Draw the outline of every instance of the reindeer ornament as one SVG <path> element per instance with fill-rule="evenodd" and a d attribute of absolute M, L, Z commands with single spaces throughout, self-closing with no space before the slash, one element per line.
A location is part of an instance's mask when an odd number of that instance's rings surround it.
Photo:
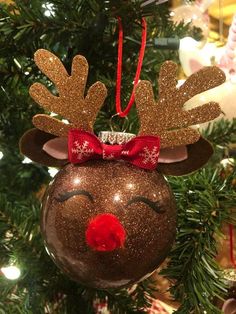
<path fill-rule="evenodd" d="M 176 229 L 176 208 L 173 194 L 162 174 L 181 175 L 194 171 L 206 163 L 212 153 L 211 145 L 195 130 L 189 127 L 216 118 L 221 111 L 217 103 L 209 103 L 189 111 L 182 110 L 184 103 L 193 96 L 223 83 L 225 79 L 223 72 L 215 67 L 207 67 L 192 75 L 180 88 L 176 89 L 176 78 L 177 66 L 171 62 L 165 62 L 161 69 L 159 80 L 159 102 L 155 103 L 151 83 L 141 80 L 136 89 L 136 103 L 141 126 L 139 136 L 133 137 L 128 134 L 121 135 L 114 133 L 108 133 L 113 144 L 103 142 L 92 133 L 94 123 L 96 116 L 106 97 L 106 87 L 99 81 L 89 88 L 85 98 L 84 95 L 88 71 L 87 60 L 81 56 L 74 57 L 70 77 L 58 57 L 45 50 L 38 50 L 35 55 L 36 64 L 44 74 L 55 83 L 59 96 L 52 95 L 43 85 L 36 83 L 31 86 L 30 93 L 34 100 L 48 111 L 54 112 L 69 120 L 68 124 L 45 114 L 34 115 L 33 122 L 36 128 L 25 133 L 20 142 L 21 152 L 32 160 L 48 166 L 63 167 L 47 189 L 43 202 L 42 210 L 41 229 L 49 254 L 58 266 L 73 279 L 85 285 L 102 289 L 122 287 L 136 282 L 148 276 L 160 265 L 167 255 L 174 241 Z"/>

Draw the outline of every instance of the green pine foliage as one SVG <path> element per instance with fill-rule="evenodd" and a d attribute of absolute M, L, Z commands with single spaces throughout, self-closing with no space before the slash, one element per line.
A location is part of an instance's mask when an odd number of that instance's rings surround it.
<path fill-rule="evenodd" d="M 85 55 L 90 65 L 88 86 L 98 80 L 105 83 L 109 91 L 108 97 L 97 118 L 95 129 L 97 131 L 109 129 L 109 119 L 115 112 L 114 104 L 117 51 L 117 25 L 116 16 L 122 16 L 125 34 L 122 91 L 123 104 L 127 103 L 131 92 L 138 56 L 141 29 L 140 18 L 147 15 L 148 27 L 148 44 L 143 66 L 142 79 L 150 79 L 155 86 L 161 63 L 169 58 L 178 62 L 177 51 L 155 49 L 152 45 L 153 39 L 157 37 L 183 37 L 192 33 L 188 26 L 172 24 L 168 16 L 168 5 L 148 6 L 143 9 L 140 5 L 141 1 L 53 0 L 49 2 L 38 0 L 16 0 L 11 6 L 0 4 L 0 150 L 3 154 L 0 164 L 0 267 L 11 264 L 18 265 L 22 273 L 21 278 L 13 282 L 0 275 L 0 313 L 14 314 L 19 313 L 39 314 L 43 313 L 94 314 L 93 303 L 96 298 L 107 301 L 113 314 L 144 313 L 142 309 L 150 303 L 148 298 L 152 293 L 149 280 L 142 282 L 131 292 L 124 289 L 117 291 L 98 291 L 84 287 L 64 276 L 53 263 L 45 250 L 40 233 L 40 208 L 39 191 L 43 190 L 51 178 L 47 168 L 34 163 L 27 163 L 19 153 L 18 142 L 23 133 L 32 127 L 31 117 L 42 110 L 29 98 L 28 89 L 33 82 L 40 81 L 53 90 L 53 86 L 39 71 L 33 61 L 33 54 L 39 48 L 49 49 L 60 57 L 69 71 L 72 58 L 77 54 Z M 236 141 L 236 121 L 230 122 L 222 120 L 206 130 L 206 135 L 215 145 L 216 153 L 207 167 L 190 176 L 168 178 L 176 197 L 179 212 L 177 236 L 176 242 L 170 255 L 169 265 L 163 273 L 173 281 L 172 294 L 182 304 L 177 313 L 221 313 L 213 305 L 215 297 L 223 297 L 226 291 L 219 267 L 215 261 L 217 250 L 216 235 L 220 235 L 222 222 L 235 221 L 230 209 L 234 206 L 236 193 L 234 180 L 235 176 L 235 167 L 232 163 L 230 174 L 225 175 L 220 161 L 230 154 L 229 143 Z M 134 107 L 129 116 L 129 131 L 137 132 L 139 127 Z"/>

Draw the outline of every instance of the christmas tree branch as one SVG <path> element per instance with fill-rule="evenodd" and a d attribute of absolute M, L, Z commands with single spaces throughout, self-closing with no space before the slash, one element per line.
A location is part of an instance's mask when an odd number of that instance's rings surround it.
<path fill-rule="evenodd" d="M 206 168 L 188 177 L 182 178 L 171 178 L 170 182 L 175 194 L 179 210 L 178 219 L 178 231 L 175 245 L 170 255 L 170 261 L 167 269 L 162 273 L 172 279 L 174 283 L 171 290 L 175 299 L 181 301 L 181 306 L 176 313 L 182 314 L 186 313 L 186 309 L 191 313 L 222 313 L 213 304 L 214 298 L 221 298 L 226 291 L 224 283 L 220 269 L 215 259 L 217 252 L 217 244 L 216 237 L 221 234 L 221 227 L 224 222 L 236 223 L 236 219 L 232 214 L 230 210 L 234 205 L 234 200 L 236 196 L 236 191 L 232 181 L 236 174 L 235 169 L 226 179 L 221 174 L 223 168 L 219 169 Z"/>

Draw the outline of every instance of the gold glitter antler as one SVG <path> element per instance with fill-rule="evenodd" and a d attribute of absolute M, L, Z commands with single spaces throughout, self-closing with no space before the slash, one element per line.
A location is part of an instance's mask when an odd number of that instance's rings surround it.
<path fill-rule="evenodd" d="M 135 98 L 141 125 L 139 134 L 146 134 L 159 135 L 161 138 L 161 148 L 167 147 L 191 144 L 199 140 L 200 135 L 198 131 L 188 127 L 190 126 L 206 122 L 214 119 L 220 115 L 221 110 L 218 104 L 214 102 L 210 102 L 196 108 L 187 111 L 183 109 L 183 104 L 194 96 L 209 89 L 213 88 L 221 84 L 225 81 L 225 75 L 223 71 L 216 67 L 206 67 L 190 76 L 181 87 L 176 88 L 177 80 L 177 65 L 171 61 L 167 61 L 162 65 L 158 82 L 159 84 L 159 100 L 156 104 L 151 83 L 147 81 L 141 81 L 138 85 L 135 91 Z"/>
<path fill-rule="evenodd" d="M 106 97 L 107 93 L 105 85 L 101 82 L 97 82 L 90 87 L 85 98 L 84 95 L 87 79 L 88 71 L 88 64 L 86 59 L 82 56 L 78 55 L 73 58 L 71 77 L 67 72 L 61 61 L 52 53 L 43 49 L 41 49 L 36 52 L 34 57 L 37 65 L 40 69 L 51 81 L 55 83 L 59 96 L 55 96 L 50 93 L 45 86 L 39 83 L 33 84 L 30 89 L 30 95 L 35 101 L 47 110 L 59 114 L 64 118 L 68 119 L 70 124 L 65 124 L 61 121 L 44 114 L 40 114 L 33 117 L 33 123 L 38 129 L 57 136 L 66 136 L 69 129 L 72 128 L 79 128 L 88 131 L 92 131 L 96 116 Z"/>

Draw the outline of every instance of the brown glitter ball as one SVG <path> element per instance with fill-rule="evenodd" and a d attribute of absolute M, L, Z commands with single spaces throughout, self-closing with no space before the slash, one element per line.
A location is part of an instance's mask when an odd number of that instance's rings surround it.
<path fill-rule="evenodd" d="M 146 171 L 123 162 L 101 161 L 91 161 L 79 166 L 70 164 L 64 167 L 58 174 L 46 193 L 43 204 L 41 229 L 48 250 L 55 263 L 72 278 L 86 285 L 98 288 L 117 288 L 131 284 L 140 280 L 152 273 L 166 257 L 174 241 L 176 230 L 176 211 L 175 202 L 171 190 L 162 175 L 154 171 Z M 110 252 L 103 252 L 95 251 L 86 244 L 85 235 L 90 219 L 98 215 L 110 213 L 117 217 L 126 231 L 126 240 L 123 247 Z"/>

